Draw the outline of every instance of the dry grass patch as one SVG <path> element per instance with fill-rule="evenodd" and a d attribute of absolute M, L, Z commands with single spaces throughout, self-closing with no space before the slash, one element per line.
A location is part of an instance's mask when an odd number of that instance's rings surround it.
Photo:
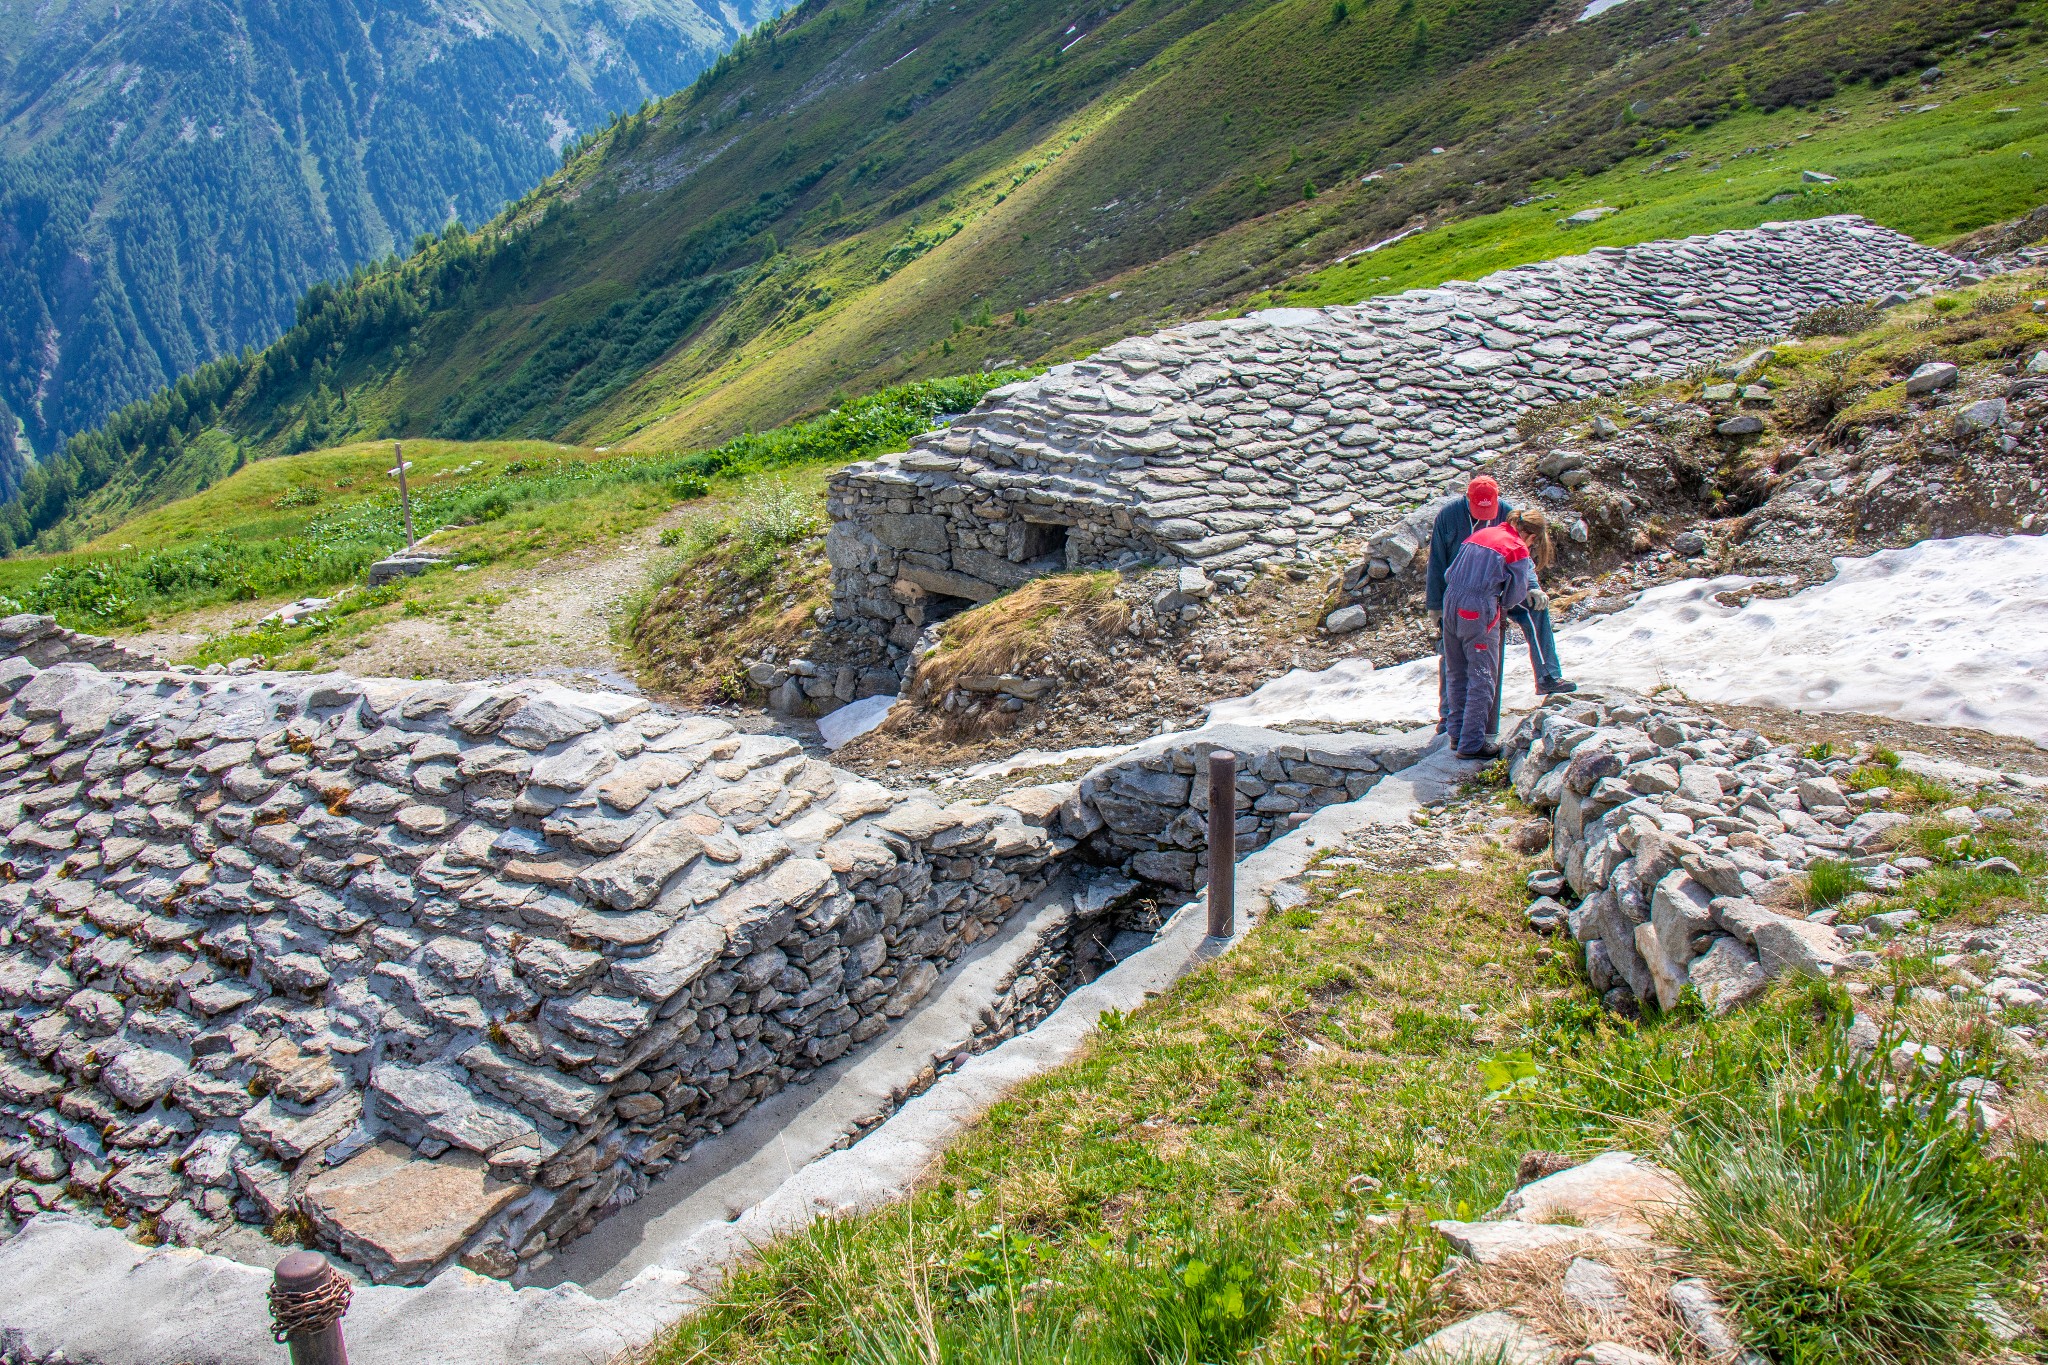
<path fill-rule="evenodd" d="M 1078 632 L 1099 643 L 1121 634 L 1131 617 L 1131 605 L 1117 595 L 1118 573 L 1106 572 L 1049 575 L 1033 581 L 993 601 L 962 613 L 940 626 L 938 649 L 920 661 L 907 689 L 926 698 L 942 697 L 965 678 L 1005 676 L 1035 670 L 1034 677 L 1058 666 L 1048 652 L 1057 633 Z"/>

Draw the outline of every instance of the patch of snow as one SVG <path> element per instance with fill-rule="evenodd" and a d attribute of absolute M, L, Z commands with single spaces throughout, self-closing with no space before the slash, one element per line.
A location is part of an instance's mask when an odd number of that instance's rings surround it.
<path fill-rule="evenodd" d="M 1579 16 L 1579 22 L 1583 22 L 1617 7 L 1627 0 L 1590 0 Z"/>
<path fill-rule="evenodd" d="M 1136 748 L 1136 744 L 1112 744 L 1080 747 L 1061 751 L 1047 751 L 1035 748 L 1026 749 L 1006 759 L 991 761 L 968 768 L 960 774 L 960 780 L 968 780 L 1005 777 L 1015 773 L 1060 767 L 1079 760 L 1099 761 L 1120 756 Z"/>
<path fill-rule="evenodd" d="M 1838 558 L 1836 578 L 1791 596 L 1729 605 L 1717 598 L 1761 581 L 1739 576 L 1684 580 L 1648 590 L 1630 608 L 1561 630 L 1557 644 L 1567 675 L 1589 685 L 1609 684 L 1645 692 L 1668 686 L 1697 701 L 1769 706 L 1807 712 L 1860 712 L 1943 726 L 1971 727 L 2048 743 L 2048 538 L 1973 536 L 1931 541 L 1858 559 Z M 1429 723 L 1436 709 L 1437 662 L 1433 655 L 1388 669 L 1349 659 L 1315 674 L 1296 669 L 1245 697 L 1216 703 L 1208 722 L 1277 725 L 1292 721 L 1356 724 Z M 1506 707 L 1523 710 L 1535 702 L 1519 632 L 1509 628 Z"/>
<path fill-rule="evenodd" d="M 866 698 L 852 702 L 820 718 L 818 727 L 822 741 L 828 751 L 834 751 L 881 725 L 898 699 L 894 694 Z"/>

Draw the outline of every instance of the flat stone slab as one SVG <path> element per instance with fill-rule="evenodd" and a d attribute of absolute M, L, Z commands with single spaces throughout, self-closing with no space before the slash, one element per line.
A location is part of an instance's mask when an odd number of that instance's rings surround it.
<path fill-rule="evenodd" d="M 1457 1252 L 1480 1266 L 1493 1266 L 1525 1256 L 1554 1251 L 1647 1253 L 1655 1249 L 1649 1241 L 1631 1236 L 1570 1225 L 1527 1223 L 1512 1219 L 1476 1222 L 1438 1220 L 1430 1224 Z"/>
<path fill-rule="evenodd" d="M 491 1215 L 528 1192 L 529 1187 L 493 1179 L 480 1158 L 462 1151 L 431 1160 L 418 1157 L 401 1144 L 387 1141 L 378 1143 L 338 1167 L 316 1176 L 308 1185 L 300 1207 L 347 1257 L 368 1267 L 380 1281 L 415 1283 L 455 1252 Z"/>
<path fill-rule="evenodd" d="M 1659 1222 L 1687 1208 L 1690 1194 L 1674 1174 L 1629 1152 L 1612 1152 L 1523 1186 L 1509 1195 L 1495 1213 L 1526 1224 L 1575 1224 L 1580 1228 L 1644 1238 L 1653 1237 Z"/>
<path fill-rule="evenodd" d="M 1452 1324 L 1402 1353 L 1402 1359 L 1424 1365 L 1519 1365 L 1557 1365 L 1565 1350 L 1512 1313 L 1496 1310 Z"/>

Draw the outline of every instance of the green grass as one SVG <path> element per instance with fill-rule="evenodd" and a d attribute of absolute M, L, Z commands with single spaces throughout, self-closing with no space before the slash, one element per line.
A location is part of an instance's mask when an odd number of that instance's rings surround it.
<path fill-rule="evenodd" d="M 1298 912 L 1263 923 L 1237 950 L 1129 1015 L 1112 1015 L 1078 1058 L 993 1107 L 902 1204 L 822 1223 L 767 1248 L 706 1313 L 682 1325 L 654 1352 L 657 1362 L 1018 1361 L 1382 1361 L 1461 1312 L 1438 1273 L 1445 1252 L 1423 1220 L 1480 1217 L 1505 1193 L 1524 1151 L 1691 1151 L 1733 1169 L 1759 1115 L 1780 1115 L 1797 1176 L 1810 1156 L 1886 1122 L 1909 1168 L 1942 1128 L 1908 1105 L 1892 1115 L 1867 1070 L 1842 1065 L 1851 1001 L 1825 982 L 1775 991 L 1756 1007 L 1719 1021 L 1687 1008 L 1641 1025 L 1606 1017 L 1579 975 L 1518 926 L 1524 862 L 1493 852 L 1470 874 L 1337 871 Z M 1911 1186 L 1914 1209 L 1946 1210 L 1966 1233 L 1969 1283 L 2003 1292 L 2038 1265 L 2048 1201 L 2040 1145 L 2030 1141 L 1996 1164 L 1949 1153 L 1940 1183 Z M 1756 1261 L 1772 1278 L 1752 1295 L 1772 1333 L 1815 1331 L 1838 1269 L 1871 1271 L 1864 1254 L 1904 1244 L 1848 1237 L 1819 1265 Z M 1952 1048 L 1946 1082 L 1968 1071 L 2026 1085 L 2032 1064 L 1962 1045 L 1953 1028 L 1917 1034 Z M 1235 1264 L 1273 1300 L 1242 1318 L 1204 1306 L 1203 1294 L 1229 1282 Z M 1187 1351 L 1189 1321 L 1242 1327 Z M 1880 1282 L 1868 1297 L 1897 1314 L 1894 1290 Z M 1876 1169 L 1862 1187 L 1876 1198 L 1888 1177 Z M 1844 1169 L 1828 1188 L 1841 1192 L 1862 1177 Z M 1962 1342 L 1968 1318 L 1950 1316 L 1950 1341 Z M 1962 1196 L 1974 1201 L 1966 1221 L 1949 1208 Z"/>
<path fill-rule="evenodd" d="M 1782 1097 L 1760 1118 L 1685 1130 L 1673 1145 L 1677 1168 L 1696 1197 L 1690 1212 L 1672 1222 L 1693 1266 L 1725 1292 L 1756 1344 L 1782 1365 L 1921 1365 L 1949 1361 L 1983 1340 L 1970 1307 L 2004 1268 L 1998 1242 L 2032 1219 L 2024 1204 L 2048 1191 L 2048 1161 L 2038 1146 L 2022 1147 L 2008 1164 L 1987 1160 L 1975 1125 L 1950 1121 L 1948 1086 L 1957 1072 L 1895 1076 L 1883 1055 L 1861 1060 L 1837 1042 L 1828 1063 L 1837 1080 Z"/>
<path fill-rule="evenodd" d="M 1556 199 L 1454 223 L 1289 283 L 1284 300 L 1292 306 L 1352 302 L 1364 295 L 1426 286 L 1604 245 L 1616 245 L 1837 213 L 1857 213 L 1934 244 L 1971 228 L 2022 213 L 2048 199 L 2048 68 L 2032 58 L 1999 68 L 1999 76 L 1961 71 L 1962 84 L 1896 105 L 1885 90 L 1842 92 L 1828 103 L 1840 116 L 1815 112 L 1743 113 L 1704 131 L 1670 133 L 1663 156 L 1634 159 L 1594 176 L 1569 176 L 1531 187 Z M 1561 227 L 1561 217 L 1598 204 L 1621 210 L 1588 226 Z M 1800 173 L 1807 168 L 1839 177 L 1834 185 L 1803 184 Z M 1910 113 L 1926 101 L 1942 105 L 1930 113 Z M 1687 157 L 1662 168 L 1656 163 L 1680 152 Z M 2014 115 L 1991 111 L 2018 106 Z"/>
<path fill-rule="evenodd" d="M 1865 879 L 1858 869 L 1840 860 L 1821 858 L 1814 861 L 1806 870 L 1806 895 L 1816 908 L 1830 907 L 1867 888 Z"/>
<path fill-rule="evenodd" d="M 404 544 L 404 526 L 386 445 L 359 446 L 249 464 L 217 486 L 126 522 L 74 554 L 0 559 L 0 611 L 45 611 L 77 629 L 123 628 L 197 607 L 314 593 L 358 578 L 371 563 Z M 674 506 L 747 481 L 761 471 L 841 463 L 897 446 L 1018 373 L 997 372 L 902 386 L 841 404 L 825 415 L 768 432 L 741 436 L 709 450 L 672 454 L 605 453 L 534 443 L 409 443 L 414 531 L 421 537 L 453 527 L 433 545 L 476 565 L 552 554 L 642 527 Z M 756 558 L 806 533 L 816 514 L 785 497 L 746 499 L 757 510 L 741 530 Z M 272 629 L 259 654 L 309 641 L 332 624 Z"/>

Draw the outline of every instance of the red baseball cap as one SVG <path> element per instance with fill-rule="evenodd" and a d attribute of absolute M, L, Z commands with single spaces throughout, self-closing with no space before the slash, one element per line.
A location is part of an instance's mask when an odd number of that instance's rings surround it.
<path fill-rule="evenodd" d="M 1483 520 L 1490 520 L 1499 513 L 1500 491 L 1496 480 L 1490 476 L 1480 475 L 1469 481 L 1466 495 L 1469 507 L 1474 516 Z"/>

